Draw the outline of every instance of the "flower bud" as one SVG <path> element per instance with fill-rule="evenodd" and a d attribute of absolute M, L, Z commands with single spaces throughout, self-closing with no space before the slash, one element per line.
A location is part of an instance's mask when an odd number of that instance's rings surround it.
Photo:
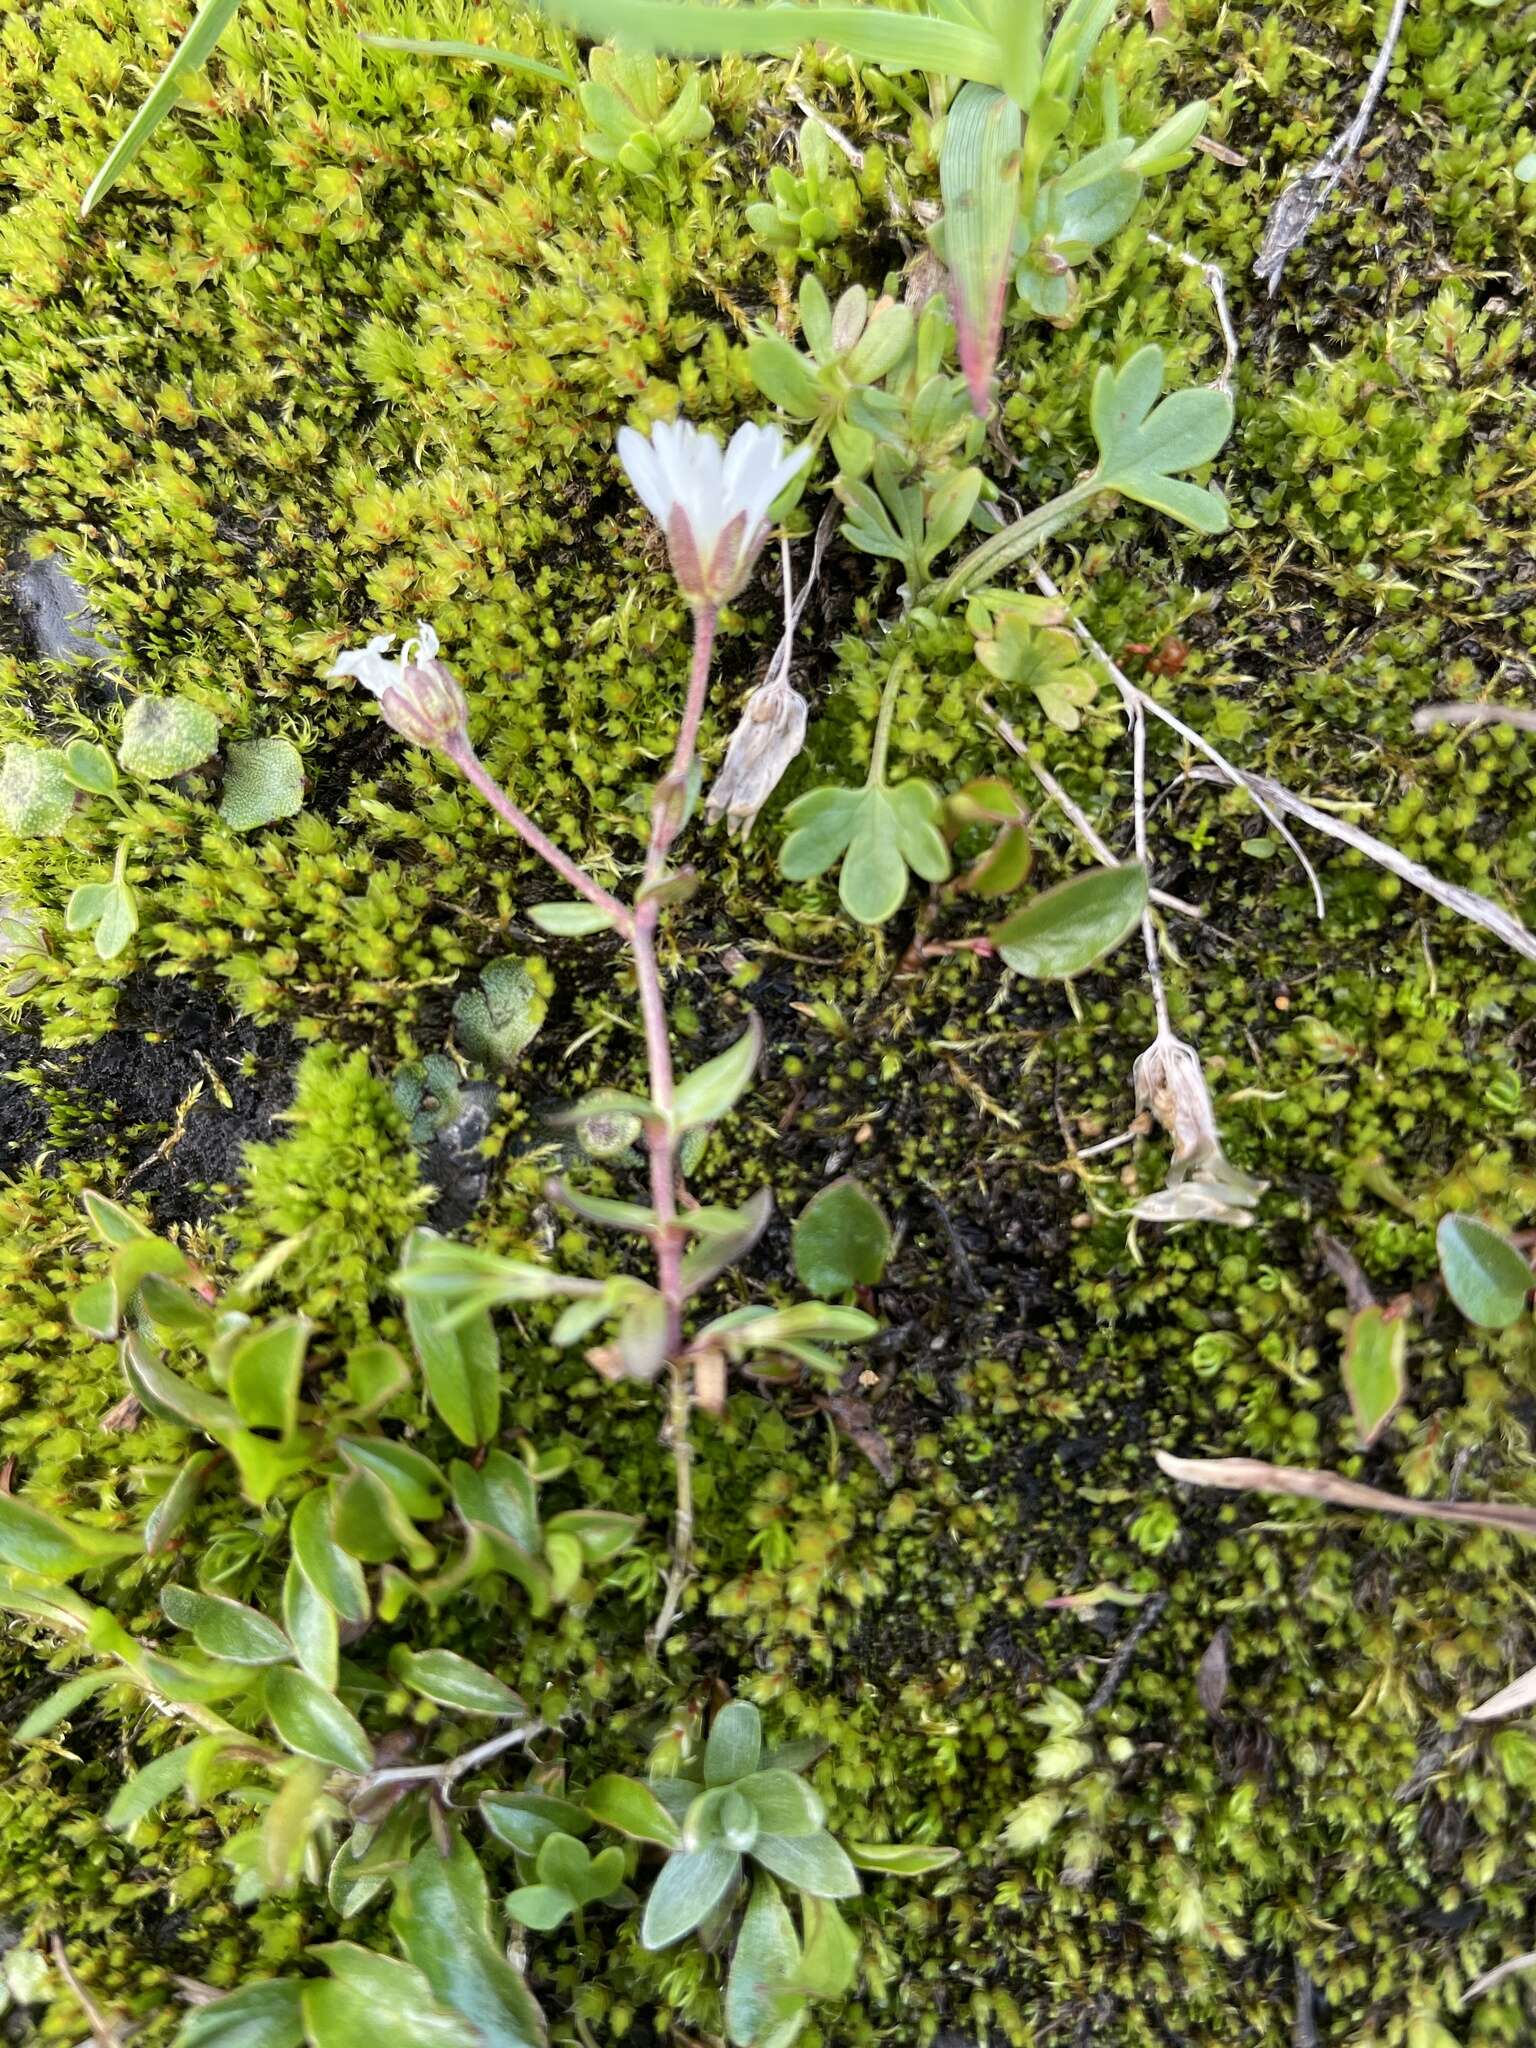
<path fill-rule="evenodd" d="M 443 751 L 467 740 L 468 704 L 460 684 L 438 656 L 439 640 L 431 625 L 419 625 L 416 637 L 406 642 L 398 659 L 388 659 L 385 652 L 393 643 L 393 635 L 374 636 L 365 649 L 348 652 L 338 659 L 330 675 L 354 677 L 379 699 L 382 715 L 393 728 L 418 745 Z"/>

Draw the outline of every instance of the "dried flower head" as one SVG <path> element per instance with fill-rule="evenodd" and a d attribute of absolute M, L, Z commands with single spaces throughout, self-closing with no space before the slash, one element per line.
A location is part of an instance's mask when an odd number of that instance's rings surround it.
<path fill-rule="evenodd" d="M 724 818 L 728 832 L 747 840 L 762 808 L 803 745 L 808 713 L 807 701 L 779 669 L 750 694 L 732 737 L 725 759 L 710 789 L 705 808 L 712 823 Z"/>
<path fill-rule="evenodd" d="M 354 677 L 378 698 L 386 721 L 414 743 L 431 748 L 443 748 L 467 738 L 468 705 L 459 683 L 438 656 L 439 640 L 432 626 L 421 624 L 415 637 L 404 642 L 399 658 L 390 659 L 386 651 L 393 645 L 394 635 L 375 635 L 364 649 L 343 653 L 330 672 L 332 677 Z"/>
<path fill-rule="evenodd" d="M 744 425 L 724 450 L 715 436 L 684 421 L 659 422 L 648 437 L 627 426 L 618 435 L 618 455 L 631 484 L 665 534 L 674 573 L 683 595 L 693 606 L 715 608 L 733 598 L 744 586 L 769 535 L 769 508 L 812 457 L 809 443 L 788 453 L 778 428 Z"/>
<path fill-rule="evenodd" d="M 1173 1140 L 1174 1148 L 1165 1187 L 1135 1205 L 1132 1213 L 1142 1220 L 1166 1223 L 1204 1221 L 1244 1227 L 1254 1222 L 1254 1207 L 1268 1184 L 1244 1173 L 1225 1157 L 1200 1057 L 1195 1048 L 1164 1030 L 1138 1058 L 1133 1067 L 1133 1083 L 1138 1109 L 1149 1112 Z"/>

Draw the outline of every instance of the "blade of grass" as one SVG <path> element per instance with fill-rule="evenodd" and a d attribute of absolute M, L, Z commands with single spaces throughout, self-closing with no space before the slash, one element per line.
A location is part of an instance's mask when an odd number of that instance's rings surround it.
<path fill-rule="evenodd" d="M 693 57 L 733 52 L 787 56 L 806 43 L 825 41 L 863 60 L 905 69 L 923 70 L 999 84 L 1003 52 L 994 37 L 980 30 L 926 16 L 899 15 L 877 7 L 768 5 L 721 9 L 680 0 L 539 0 L 545 11 L 557 20 L 593 37 L 617 37 L 647 48 Z"/>
<path fill-rule="evenodd" d="M 129 169 L 162 120 L 174 107 L 189 76 L 203 65 L 237 13 L 241 0 L 204 0 L 197 15 L 142 106 L 93 179 L 81 202 L 81 215 L 84 219 Z"/>
<path fill-rule="evenodd" d="M 561 85 L 574 83 L 573 75 L 541 61 L 510 50 L 468 41 L 413 38 L 364 33 L 359 40 L 373 48 L 420 56 L 477 60 L 545 78 Z"/>

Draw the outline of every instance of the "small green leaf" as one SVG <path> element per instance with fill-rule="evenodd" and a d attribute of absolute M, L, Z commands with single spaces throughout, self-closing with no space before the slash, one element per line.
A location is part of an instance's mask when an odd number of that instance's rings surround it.
<path fill-rule="evenodd" d="M 798 1774 L 781 1768 L 755 1769 L 737 1781 L 735 1789 L 752 1805 L 761 1832 L 785 1836 L 799 1836 L 814 1833 L 823 1826 L 826 1816 L 822 1801 L 813 1788 Z"/>
<path fill-rule="evenodd" d="M 33 1741 L 72 1717 L 77 1709 L 104 1687 L 120 1682 L 121 1674 L 113 1670 L 87 1672 L 66 1681 L 47 1696 L 11 1731 L 11 1739 L 23 1743 Z"/>
<path fill-rule="evenodd" d="M 300 1668 L 326 1691 L 334 1691 L 339 1681 L 339 1629 L 336 1611 L 315 1589 L 294 1559 L 285 1573 L 283 1592 L 283 1615 L 285 1631 L 294 1648 Z"/>
<path fill-rule="evenodd" d="M 1400 1404 L 1406 1391 L 1407 1325 L 1401 1316 L 1391 1315 L 1377 1306 L 1368 1306 L 1356 1312 L 1350 1322 L 1341 1364 L 1341 1374 L 1362 1449 L 1373 1445 Z"/>
<path fill-rule="evenodd" d="M 334 1529 L 334 1491 L 325 1485 L 306 1494 L 294 1509 L 288 1529 L 294 1560 L 315 1591 L 348 1623 L 358 1627 L 369 1621 L 370 1609 L 366 1579 L 359 1563 L 337 1541 Z"/>
<path fill-rule="evenodd" d="M 118 752 L 118 764 L 129 774 L 148 780 L 174 779 L 206 762 L 218 749 L 220 729 L 216 717 L 204 707 L 182 696 L 134 699 L 125 717 Z"/>
<path fill-rule="evenodd" d="M 577 937 L 589 935 L 612 927 L 612 916 L 596 905 L 579 900 L 570 902 L 552 902 L 530 906 L 526 913 L 531 922 L 550 935 L 558 937 Z"/>
<path fill-rule="evenodd" d="M 1139 863 L 1096 869 L 1072 877 L 1036 897 L 989 934 L 1003 960 L 1018 973 L 1037 979 L 1064 979 L 1083 974 L 1130 935 L 1142 917 L 1149 896 L 1146 870 Z"/>
<path fill-rule="evenodd" d="M 763 1033 L 760 1019 L 753 1013 L 749 1015 L 747 1030 L 732 1046 L 677 1082 L 671 1116 L 674 1130 L 682 1132 L 719 1121 L 733 1107 L 750 1082 L 762 1051 Z"/>
<path fill-rule="evenodd" d="M 130 1331 L 123 1347 L 124 1372 L 130 1390 L 151 1413 L 223 1441 L 238 1428 L 238 1416 L 228 1401 L 193 1384 L 165 1365 L 159 1353 L 149 1343 Z"/>
<path fill-rule="evenodd" d="M 363 1728 L 342 1702 L 302 1671 L 278 1667 L 268 1672 L 265 1689 L 266 1710 L 279 1737 L 293 1752 L 361 1776 L 373 1768 L 373 1748 Z"/>
<path fill-rule="evenodd" d="M 1024 116 L 1019 105 L 1000 91 L 972 82 L 963 86 L 947 112 L 939 168 L 944 211 L 943 232 L 944 254 L 952 276 L 955 320 L 961 362 L 977 415 L 985 417 L 990 407 L 992 379 L 1000 342 L 1014 239 L 1018 228 L 1020 160 Z"/>
<path fill-rule="evenodd" d="M 858 1868 L 887 1875 L 904 1876 L 922 1876 L 947 1867 L 957 1859 L 959 1851 L 951 1847 L 893 1844 L 865 1844 L 847 1843 L 846 1848 L 851 1861 Z"/>
<path fill-rule="evenodd" d="M 747 1701 L 730 1701 L 718 1711 L 711 1727 L 704 1754 L 704 1781 L 710 1787 L 729 1784 L 757 1770 L 761 1754 L 761 1722 L 758 1709 Z"/>
<path fill-rule="evenodd" d="M 1436 1235 L 1441 1271 L 1451 1300 L 1469 1321 L 1481 1327 L 1504 1328 L 1519 1320 L 1533 1284 L 1532 1266 L 1503 1231 L 1472 1215 L 1449 1214 L 1441 1218 Z"/>
<path fill-rule="evenodd" d="M 577 1910 L 578 1901 L 562 1888 L 542 1883 L 516 1888 L 504 1901 L 506 1911 L 517 1923 L 539 1932 L 552 1931 Z"/>
<path fill-rule="evenodd" d="M 682 1834 L 676 1822 L 651 1789 L 641 1781 L 613 1774 L 601 1777 L 583 1796 L 584 1808 L 600 1823 L 636 1840 L 653 1843 L 669 1850 L 677 1850 L 681 1846 Z"/>
<path fill-rule="evenodd" d="M 513 1690 L 489 1672 L 453 1651 L 433 1649 L 419 1653 L 403 1652 L 391 1660 L 391 1671 L 410 1689 L 439 1704 L 465 1712 L 524 1721 L 529 1718 L 524 1703 Z"/>
<path fill-rule="evenodd" d="M 1089 417 L 1101 456 L 1095 482 L 1163 512 L 1204 533 L 1222 533 L 1228 523 L 1226 507 L 1218 493 L 1175 480 L 1177 474 L 1213 459 L 1229 434 L 1234 413 L 1230 396 L 1211 387 L 1186 388 L 1157 403 L 1165 371 L 1160 347 L 1149 342 L 1118 373 L 1107 365 L 1100 368 L 1093 390 Z"/>
<path fill-rule="evenodd" d="M 875 1286 L 882 1278 L 892 1245 L 890 1228 L 882 1209 L 861 1182 L 847 1175 L 819 1191 L 805 1206 L 792 1228 L 792 1250 L 795 1269 L 802 1284 L 819 1297 L 836 1296 L 859 1286 Z"/>
<path fill-rule="evenodd" d="M 759 2048 L 804 2002 L 795 1989 L 801 1967 L 801 1951 L 792 1920 L 772 1877 L 758 1872 L 732 1955 L 725 1999 L 726 2035 L 735 2048 Z"/>
<path fill-rule="evenodd" d="M 64 750 L 64 772 L 74 787 L 87 793 L 110 796 L 116 790 L 118 778 L 110 754 L 99 745 L 80 738 L 70 742 Z"/>
<path fill-rule="evenodd" d="M 727 1848 L 715 1846 L 693 1852 L 673 1854 L 659 1873 L 648 1899 L 641 1930 L 642 1945 L 650 1951 L 662 1950 L 700 1926 L 733 1891 L 741 1875 L 741 1856 Z"/>
<path fill-rule="evenodd" d="M 803 1937 L 799 1984 L 812 1998 L 834 2000 L 845 1996 L 856 1978 L 861 1943 L 833 1901 L 808 1894 L 801 1898 Z"/>
<path fill-rule="evenodd" d="M 522 53 L 460 39 L 433 39 L 365 33 L 359 38 L 363 43 L 376 49 L 424 57 L 456 58 L 495 64 L 499 67 L 546 79 L 565 86 L 571 82 L 566 73 Z"/>
<path fill-rule="evenodd" d="M 0 1493 L 0 1563 L 43 1579 L 60 1580 L 140 1550 L 138 1537 L 116 1536 L 84 1525 L 69 1523 L 45 1513 L 12 1494 Z"/>
<path fill-rule="evenodd" d="M 406 1308 L 407 1324 L 429 1397 L 438 1414 L 460 1442 L 473 1447 L 489 1442 L 497 1431 L 500 1408 L 500 1348 L 489 1314 L 482 1310 L 466 1318 L 453 1316 L 436 1301 L 408 1293 Z M 421 1228 L 410 1233 L 402 1253 L 402 1271 L 408 1271 L 434 1241 L 434 1234 Z"/>
<path fill-rule="evenodd" d="M 132 1827 L 184 1786 L 200 1747 L 198 1740 L 165 1753 L 139 1769 L 122 1784 L 108 1808 L 105 1818 L 106 1827 L 121 1833 Z"/>
<path fill-rule="evenodd" d="M 282 1631 L 258 1611 L 235 1600 L 170 1583 L 161 1590 L 161 1607 L 174 1625 L 191 1633 L 196 1644 L 210 1656 L 223 1661 L 252 1666 L 282 1663 L 291 1660 L 292 1648 Z"/>
<path fill-rule="evenodd" d="M 249 1983 L 232 1993 L 189 2011 L 175 2037 L 174 2048 L 303 2048 L 304 2032 L 301 2008 L 302 1982 L 297 1979 L 265 1979 Z"/>
<path fill-rule="evenodd" d="M 336 1942 L 313 1946 L 307 1955 L 325 1960 L 334 1975 L 328 1980 L 306 1980 L 302 1987 L 302 2011 L 308 2048 L 408 2048 L 486 2048 L 479 2033 L 466 2027 L 462 2014 L 434 2000 L 428 1981 L 419 1969 L 351 1943 Z"/>
<path fill-rule="evenodd" d="M 860 1889 L 858 1877 L 844 1849 L 823 1829 L 806 1835 L 791 1837 L 763 1834 L 752 1851 L 758 1862 L 798 1890 L 828 1899 L 856 1896 Z"/>
<path fill-rule="evenodd" d="M 244 1422 L 251 1429 L 272 1429 L 287 1438 L 295 1427 L 303 1361 L 313 1326 L 302 1317 L 289 1317 L 249 1333 L 236 1345 L 228 1360 L 228 1394 Z"/>
<path fill-rule="evenodd" d="M 569 1800 L 534 1792 L 508 1794 L 488 1793 L 480 1800 L 480 1810 L 495 1837 L 521 1855 L 535 1857 L 544 1840 L 556 1832 L 579 1834 L 589 1831 L 593 1823 L 592 1816 Z M 675 1838 L 662 1846 L 676 1846 Z"/>

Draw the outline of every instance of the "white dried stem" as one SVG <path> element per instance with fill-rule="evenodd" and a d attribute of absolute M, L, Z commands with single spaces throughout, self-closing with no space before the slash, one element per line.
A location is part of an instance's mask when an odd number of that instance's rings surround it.
<path fill-rule="evenodd" d="M 1239 343 L 1228 304 L 1225 272 L 1218 263 L 1202 259 L 1149 230 L 1147 239 L 1154 246 L 1167 253 L 1184 266 L 1199 272 L 1213 301 L 1225 351 L 1222 371 L 1213 381 L 1214 388 L 1231 397 L 1233 389 L 1233 380 L 1239 356 Z"/>

